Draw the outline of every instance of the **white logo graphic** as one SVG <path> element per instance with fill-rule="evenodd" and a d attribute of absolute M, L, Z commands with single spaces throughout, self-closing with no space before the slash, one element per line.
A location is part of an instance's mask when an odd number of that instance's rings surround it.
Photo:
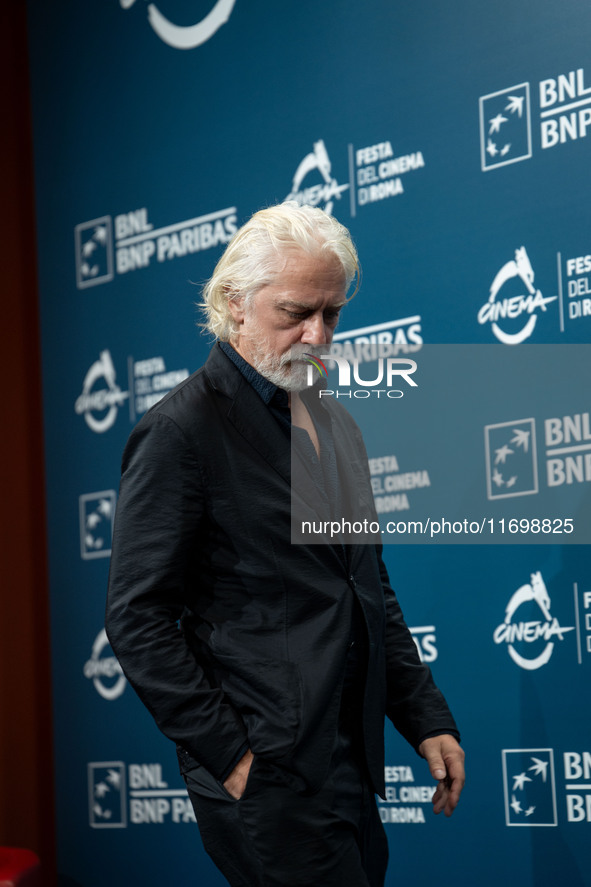
<path fill-rule="evenodd" d="M 112 427 L 117 417 L 118 410 L 129 396 L 129 392 L 122 392 L 120 388 L 116 383 L 116 374 L 109 350 L 105 350 L 100 353 L 100 359 L 91 366 L 84 379 L 82 394 L 76 399 L 75 410 L 78 415 L 84 415 L 85 420 L 90 429 L 97 433 L 103 433 Z M 94 389 L 95 384 L 102 379 L 108 386 Z"/>
<path fill-rule="evenodd" d="M 533 418 L 525 419 L 485 426 L 485 444 L 487 475 L 487 496 L 489 500 L 519 496 L 538 493 L 537 451 L 536 447 L 535 422 Z"/>
<path fill-rule="evenodd" d="M 129 825 L 142 825 L 195 823 L 195 816 L 185 787 L 170 788 L 168 782 L 163 779 L 163 769 L 160 763 L 130 763 L 127 768 L 129 793 L 126 793 L 125 764 L 120 762 L 88 763 L 88 778 L 90 826 L 94 828 L 124 828 L 128 826 L 127 812 L 129 808 Z"/>
<path fill-rule="evenodd" d="M 481 156 L 481 166 L 484 171 L 527 159 L 532 156 L 531 121 L 529 83 L 524 83 L 481 97 L 479 101 Z"/>
<path fill-rule="evenodd" d="M 117 658 L 112 655 L 101 658 L 101 654 L 109 644 L 106 632 L 103 628 L 95 639 L 90 659 L 85 663 L 84 670 L 85 677 L 92 680 L 96 690 L 105 700 L 112 701 L 121 696 L 125 689 L 127 682 Z"/>
<path fill-rule="evenodd" d="M 491 286 L 488 300 L 478 311 L 478 321 L 481 325 L 490 322 L 492 331 L 500 342 L 510 345 L 519 344 L 531 336 L 536 324 L 537 316 L 534 312 L 540 307 L 545 313 L 547 304 L 556 300 L 557 296 L 544 298 L 540 290 L 536 290 L 533 285 L 535 275 L 525 248 L 521 247 L 515 251 L 515 259 L 507 262 L 496 275 Z M 497 296 L 504 285 L 513 278 L 520 278 L 527 289 L 528 295 L 516 295 L 497 302 Z M 524 313 L 530 316 L 518 332 L 510 333 L 502 330 L 497 321 L 505 318 L 516 319 Z"/>
<path fill-rule="evenodd" d="M 236 0 L 218 0 L 210 11 L 201 21 L 189 26 L 181 26 L 173 24 L 162 14 L 154 3 L 148 4 L 148 21 L 155 32 L 163 42 L 176 49 L 193 49 L 209 40 L 223 24 L 227 22 L 233 9 Z M 120 4 L 123 9 L 130 9 L 134 4 L 136 0 L 120 0 Z"/>
<path fill-rule="evenodd" d="M 121 762 L 88 763 L 89 817 L 89 823 L 92 828 L 125 828 L 127 824 L 126 817 L 125 792 L 125 765 Z"/>
<path fill-rule="evenodd" d="M 479 98 L 480 143 L 481 169 L 485 171 L 532 158 L 532 125 L 529 83 L 525 82 Z M 572 141 L 586 138 L 591 130 L 591 87 L 585 85 L 585 73 L 583 67 L 538 81 L 539 106 L 537 110 L 541 149 L 550 149 Z"/>
<path fill-rule="evenodd" d="M 86 494 L 79 497 L 80 536 L 81 544 L 81 556 L 84 560 L 110 556 L 111 543 L 116 496 L 114 489 L 97 493 Z"/>
<path fill-rule="evenodd" d="M 585 85 L 584 68 L 580 68 L 539 82 L 541 135 L 541 145 L 544 150 L 574 140 L 585 138 L 591 125 L 591 88 Z"/>
<path fill-rule="evenodd" d="M 404 194 L 404 188 L 402 178 L 404 174 L 425 167 L 425 162 L 421 151 L 395 156 L 391 141 L 385 141 L 355 150 L 352 144 L 349 145 L 349 163 L 352 182 L 353 180 L 353 166 L 355 171 L 357 205 L 361 206 Z M 352 199 L 352 216 L 356 215 L 355 199 Z"/>
<path fill-rule="evenodd" d="M 355 358 L 351 360 L 333 352 L 317 355 L 316 351 L 321 350 L 317 347 L 314 352 L 304 352 L 297 358 L 308 363 L 307 372 L 307 386 L 313 386 L 320 376 L 324 384 L 328 379 L 328 372 L 325 361 L 330 361 L 336 364 L 338 369 L 338 388 L 334 389 L 323 388 L 318 390 L 318 397 L 355 398 L 363 399 L 371 397 L 398 399 L 404 397 L 404 391 L 392 387 L 394 383 L 403 380 L 409 387 L 418 387 L 418 383 L 411 378 L 417 369 L 417 362 L 409 358 L 377 357 L 375 369 L 365 367 L 365 373 L 376 374 L 375 378 L 367 379 L 361 378 L 360 361 Z M 362 388 L 351 388 L 351 368 L 353 372 L 353 380 Z M 345 391 L 339 391 L 340 387 L 350 389 Z M 386 387 L 376 387 L 382 385 Z"/>
<path fill-rule="evenodd" d="M 111 219 L 108 215 L 85 223 L 75 226 L 76 276 L 78 289 L 85 288 L 110 281 L 113 277 L 113 259 Z"/>
<path fill-rule="evenodd" d="M 368 459 L 371 478 L 371 486 L 377 513 L 381 514 L 410 509 L 409 496 L 410 491 L 431 486 L 429 474 L 426 469 L 400 472 L 397 456 L 392 454 Z M 427 634 L 426 640 L 434 629 L 433 625 L 422 629 L 416 629 L 417 633 L 424 630 Z"/>
<path fill-rule="evenodd" d="M 413 771 L 411 766 L 401 765 L 386 765 L 385 770 L 385 781 L 386 785 L 385 802 L 381 802 L 379 809 L 380 818 L 384 824 L 425 824 L 426 820 L 423 805 L 429 805 L 432 801 L 434 790 L 433 786 L 416 785 Z"/>
<path fill-rule="evenodd" d="M 186 368 L 175 370 L 167 370 L 164 358 L 160 356 L 141 360 L 135 360 L 130 356 L 128 360 L 128 365 L 133 365 L 133 375 L 130 370 L 129 384 L 133 394 L 130 411 L 132 421 L 149 409 L 174 387 L 186 379 L 190 373 Z"/>
<path fill-rule="evenodd" d="M 331 353 L 320 355 L 319 363 L 323 361 L 332 361 L 338 365 L 338 384 L 342 387 L 351 387 L 351 365 L 353 369 L 354 382 L 365 388 L 370 388 L 385 381 L 385 385 L 389 388 L 393 385 L 394 377 L 401 377 L 410 387 L 417 387 L 417 382 L 409 377 L 417 371 L 417 362 L 409 358 L 388 358 L 378 357 L 377 362 L 377 377 L 370 380 L 365 380 L 360 377 L 359 361 L 356 359 L 350 360 L 341 355 Z M 308 385 L 313 385 L 317 377 L 313 371 L 319 368 L 312 357 L 308 370 Z"/>
<path fill-rule="evenodd" d="M 341 193 L 349 188 L 349 184 L 339 185 L 336 179 L 331 174 L 331 162 L 323 140 L 314 143 L 313 151 L 304 157 L 294 174 L 291 193 L 284 199 L 297 201 L 301 205 L 319 206 L 323 203 L 323 208 L 330 216 L 333 208 L 334 198 L 340 199 Z M 308 175 L 315 171 L 319 173 L 324 182 L 301 187 L 304 181 Z"/>
<path fill-rule="evenodd" d="M 568 305 L 568 320 L 578 320 L 591 317 L 591 279 L 589 275 L 591 271 L 591 255 L 587 254 L 567 258 L 564 264 L 565 275 L 567 279 Z M 557 261 L 559 272 L 558 280 L 560 297 L 559 302 L 561 307 L 560 316 L 560 330 L 564 333 L 564 313 L 562 309 L 563 278 L 562 271 L 562 257 L 560 251 L 557 255 Z"/>
<path fill-rule="evenodd" d="M 550 614 L 551 601 L 540 571 L 531 574 L 531 584 L 525 584 L 515 591 L 506 608 L 504 622 L 497 627 L 492 637 L 496 644 L 506 643 L 510 657 L 517 665 L 526 670 L 535 670 L 549 663 L 555 645 L 554 639 L 562 641 L 564 633 L 574 630 L 574 627 L 562 627 L 557 619 Z M 512 621 L 518 609 L 529 603 L 536 605 L 544 620 Z M 536 652 L 542 643 L 544 648 L 533 656 L 523 655 L 530 644 L 535 644 Z M 526 607 L 527 616 L 532 616 L 531 607 Z M 516 647 L 520 645 L 521 652 Z"/>
<path fill-rule="evenodd" d="M 162 263 L 226 244 L 237 229 L 236 207 L 230 207 L 157 228 L 149 219 L 147 207 L 142 207 L 132 211 L 116 215 L 112 221 L 110 215 L 75 227 L 77 287 L 82 288 L 112 280 L 115 274 L 124 274 L 148 267 L 154 262 Z"/>
<path fill-rule="evenodd" d="M 406 353 L 419 351 L 423 343 L 421 327 L 421 315 L 416 315 L 401 319 L 392 320 L 352 330 L 335 333 L 331 347 L 331 354 L 342 355 L 350 360 L 356 360 L 360 362 L 373 361 L 378 357 L 396 356 L 399 352 Z"/>
<path fill-rule="evenodd" d="M 438 650 L 436 644 L 436 629 L 434 625 L 429 626 L 411 627 L 409 629 L 422 662 L 434 662 L 438 656 Z"/>
<path fill-rule="evenodd" d="M 502 751 L 502 757 L 506 826 L 557 826 L 556 790 L 553 749 L 510 749 Z"/>

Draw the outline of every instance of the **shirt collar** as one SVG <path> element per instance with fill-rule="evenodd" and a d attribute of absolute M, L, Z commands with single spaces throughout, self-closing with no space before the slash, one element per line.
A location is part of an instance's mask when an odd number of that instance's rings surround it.
<path fill-rule="evenodd" d="M 272 402 L 285 407 L 288 405 L 288 396 L 286 391 L 278 387 L 263 376 L 251 365 L 227 342 L 219 342 L 219 346 L 224 353 L 234 364 L 259 395 L 265 404 L 270 405 Z"/>

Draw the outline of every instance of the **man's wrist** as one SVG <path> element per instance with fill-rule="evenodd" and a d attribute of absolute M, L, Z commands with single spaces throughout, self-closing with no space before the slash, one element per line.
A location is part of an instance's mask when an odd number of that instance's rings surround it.
<path fill-rule="evenodd" d="M 245 755 L 249 750 L 249 745 L 248 741 L 245 741 L 234 756 L 229 766 L 227 766 L 219 777 L 219 781 L 223 783 L 225 782 Z"/>
<path fill-rule="evenodd" d="M 245 790 L 249 776 L 250 770 L 254 757 L 252 752 L 249 748 L 244 755 L 224 782 L 223 785 L 226 790 L 234 799 L 239 800 L 242 796 Z"/>
<path fill-rule="evenodd" d="M 455 729 L 439 729 L 423 734 L 416 746 L 416 750 L 419 755 L 421 754 L 419 750 L 422 743 L 426 740 L 437 736 L 448 735 L 453 737 L 459 744 L 461 740 L 459 732 Z"/>

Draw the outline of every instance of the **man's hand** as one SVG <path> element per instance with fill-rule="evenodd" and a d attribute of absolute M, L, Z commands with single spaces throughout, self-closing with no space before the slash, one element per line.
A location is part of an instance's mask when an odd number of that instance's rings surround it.
<path fill-rule="evenodd" d="M 465 755 L 456 739 L 450 735 L 445 734 L 425 739 L 419 747 L 419 753 L 427 760 L 431 774 L 439 782 L 432 801 L 434 813 L 439 814 L 443 809 L 447 817 L 451 816 L 457 804 L 465 782 L 464 759 Z"/>
<path fill-rule="evenodd" d="M 244 792 L 246 785 L 251 765 L 254 757 L 252 751 L 249 749 L 237 764 L 223 784 L 228 793 L 238 801 Z"/>

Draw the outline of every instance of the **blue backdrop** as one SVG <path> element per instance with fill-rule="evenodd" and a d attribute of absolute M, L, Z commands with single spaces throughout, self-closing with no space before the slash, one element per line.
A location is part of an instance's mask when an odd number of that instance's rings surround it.
<path fill-rule="evenodd" d="M 448 517 L 507 522 L 507 544 L 466 533 L 386 548 L 387 564 L 416 642 L 455 711 L 468 757 L 469 784 L 451 822 L 432 817 L 431 782 L 425 763 L 387 726 L 387 799 L 379 806 L 391 845 L 390 882 L 524 886 L 591 885 L 588 850 L 591 824 L 591 740 L 588 685 L 591 660 L 591 572 L 587 544 L 571 544 L 554 520 L 571 519 L 587 543 L 591 446 L 586 348 L 591 332 L 591 236 L 589 201 L 591 134 L 591 9 L 580 0 L 521 0 L 391 3 L 384 0 L 268 3 L 263 0 L 63 0 L 58 5 L 29 0 L 48 499 L 59 866 L 63 883 L 91 887 L 223 882 L 203 851 L 170 743 L 161 736 L 121 674 L 103 633 L 104 601 L 121 451 L 133 425 L 152 403 L 203 362 L 211 343 L 196 328 L 199 291 L 233 232 L 255 209 L 290 197 L 325 207 L 351 229 L 365 272 L 361 291 L 347 308 L 336 341 L 358 357 L 372 341 L 422 362 L 430 344 L 486 346 L 474 353 L 496 353 L 475 372 L 421 380 L 427 408 L 393 406 L 379 434 L 372 418 L 367 436 L 376 503 L 383 522 Z M 525 355 L 533 344 L 559 356 L 550 375 Z M 551 521 L 533 533 L 509 532 L 509 520 L 523 518 Z"/>

